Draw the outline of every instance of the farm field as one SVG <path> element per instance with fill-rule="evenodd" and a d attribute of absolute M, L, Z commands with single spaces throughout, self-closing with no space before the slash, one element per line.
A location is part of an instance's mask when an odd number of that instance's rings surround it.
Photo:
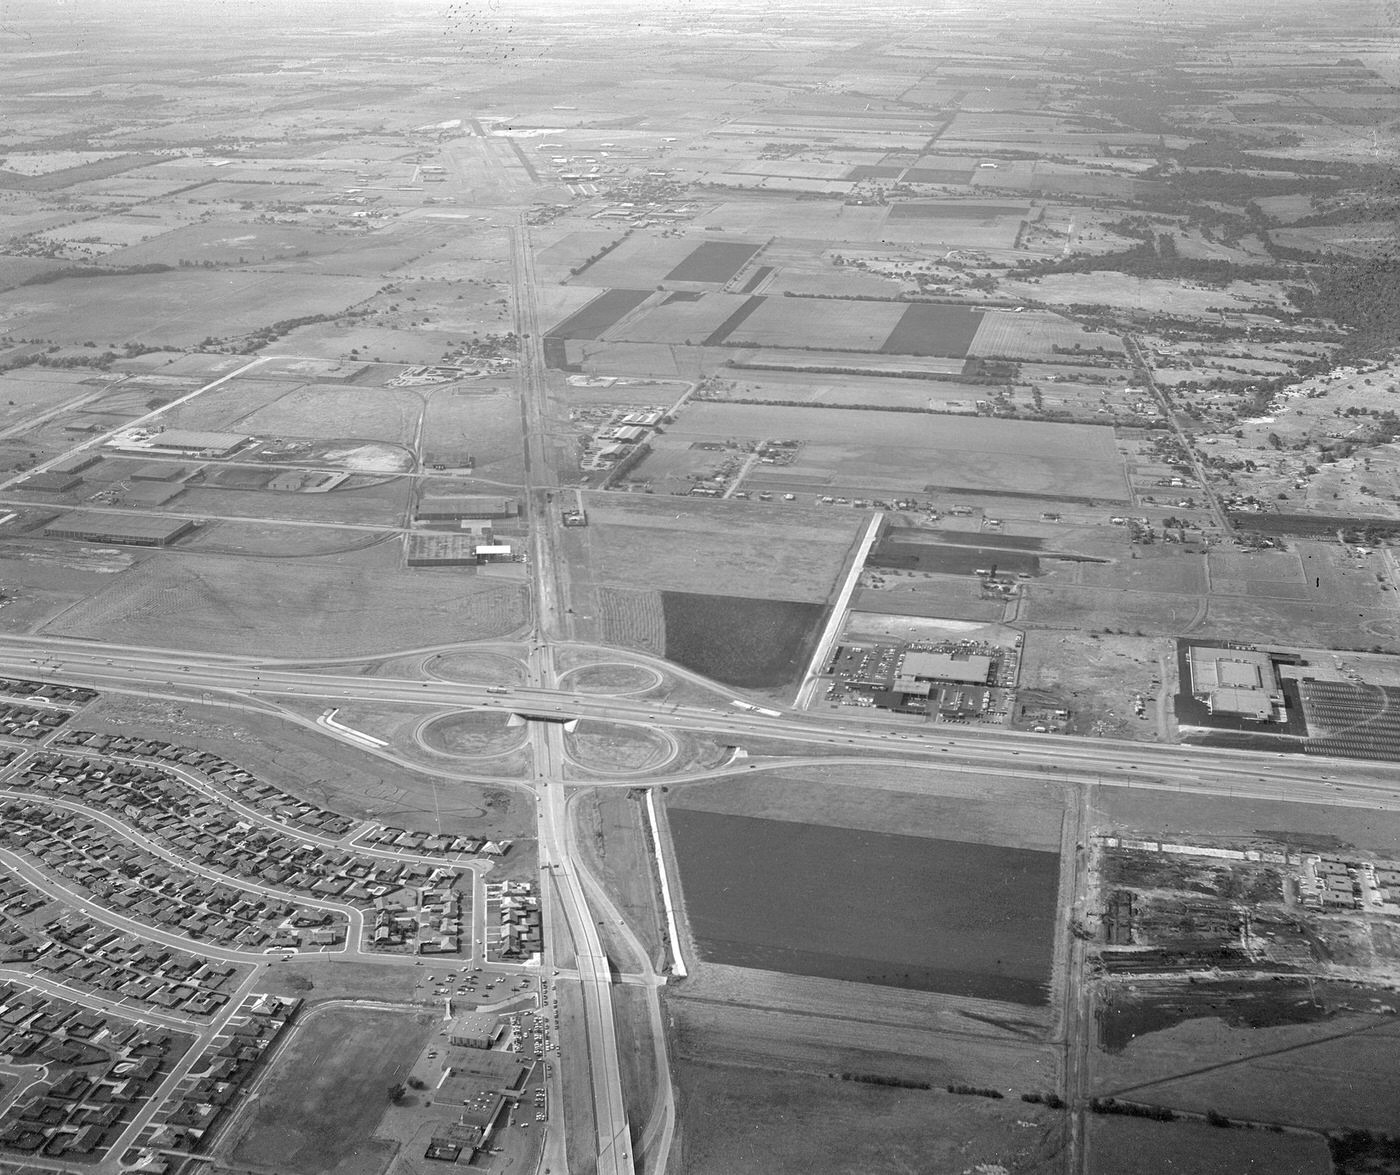
<path fill-rule="evenodd" d="M 666 656 L 677 664 L 731 686 L 742 688 L 779 689 L 793 683 L 804 672 L 821 631 L 825 610 L 820 603 L 699 594 L 691 592 L 666 591 L 662 593 Z"/>
<path fill-rule="evenodd" d="M 731 346 L 760 345 L 767 347 L 812 347 L 826 350 L 879 351 L 906 313 L 905 307 L 892 303 L 786 298 L 769 298 L 728 336 L 726 342 Z"/>
<path fill-rule="evenodd" d="M 636 232 L 569 280 L 569 284 L 593 287 L 614 287 L 652 290 L 698 248 L 695 240 L 682 237 L 666 238 L 643 232 Z"/>
<path fill-rule="evenodd" d="M 933 991 L 1034 1006 L 1047 1002 L 1059 853 L 955 842 L 917 835 L 857 831 L 825 825 L 692 811 L 672 804 L 669 819 L 678 859 L 687 923 L 703 958 L 731 965 Z M 974 875 L 982 879 L 978 886 L 962 887 L 954 879 Z"/>
<path fill-rule="evenodd" d="M 743 268 L 759 249 L 761 245 L 732 241 L 706 241 L 700 244 L 666 275 L 664 280 L 670 282 L 688 282 L 721 284 L 727 282 Z"/>
<path fill-rule="evenodd" d="M 689 343 L 701 343 L 748 303 L 748 299 L 740 295 L 716 294 L 711 293 L 696 301 L 665 301 L 649 309 L 640 317 L 608 331 L 609 337 L 639 342 L 683 341 Z"/>
<path fill-rule="evenodd" d="M 907 308 L 880 349 L 886 353 L 921 355 L 927 354 L 958 357 L 967 354 L 983 320 L 982 312 L 961 307 L 934 305 L 914 305 Z"/>
<path fill-rule="evenodd" d="M 372 279 L 307 273 L 291 274 L 236 271 L 213 273 L 201 270 L 177 270 L 166 273 L 124 276 L 121 280 L 122 298 L 113 298 L 106 279 L 72 279 L 0 293 L 0 317 L 10 331 L 68 342 L 81 342 L 95 336 L 189 348 L 207 336 L 214 325 L 221 335 L 237 335 L 284 320 L 315 314 L 337 315 L 373 295 L 378 286 Z"/>
<path fill-rule="evenodd" d="M 402 1083 L 433 1030 L 431 1018 L 415 1013 L 357 1010 L 323 1010 L 297 1029 L 290 1046 L 271 1073 L 271 1096 L 252 1102 L 238 1142 L 231 1148 L 230 1161 L 258 1169 L 289 1171 L 297 1175 L 320 1175 L 334 1170 L 342 1175 L 374 1175 L 390 1155 L 389 1144 L 375 1142 L 373 1135 L 386 1103 L 385 1088 Z"/>
<path fill-rule="evenodd" d="M 548 330 L 548 337 L 562 339 L 596 339 L 652 295 L 649 289 L 608 289 Z"/>
<path fill-rule="evenodd" d="M 1057 315 L 1031 311 L 1022 313 L 992 310 L 983 315 L 975 336 L 967 347 L 967 354 L 982 358 L 1035 359 L 1070 351 L 1123 353 L 1123 344 L 1118 337 L 1107 333 L 1087 331 L 1068 319 Z"/>

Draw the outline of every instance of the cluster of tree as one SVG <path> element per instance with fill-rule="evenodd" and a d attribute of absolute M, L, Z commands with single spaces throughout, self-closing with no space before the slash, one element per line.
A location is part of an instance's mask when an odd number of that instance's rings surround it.
<path fill-rule="evenodd" d="M 167 272 L 173 268 L 169 265 L 158 262 L 138 265 L 117 267 L 73 266 L 34 275 L 21 282 L 23 286 L 41 285 L 68 279 L 85 279 L 127 276 Z"/>
<path fill-rule="evenodd" d="M 1274 280 L 1296 276 L 1292 269 L 1279 265 L 1247 265 L 1220 258 L 1186 258 L 1179 255 L 1174 235 L 1162 232 L 1127 249 L 1095 256 L 1073 256 L 1061 259 L 1022 263 L 1017 270 L 1018 276 L 1037 277 L 1055 274 L 1084 273 L 1099 271 L 1119 272 L 1142 278 L 1159 278 L 1197 281 L 1205 284 L 1222 286 L 1237 280 Z"/>
<path fill-rule="evenodd" d="M 1062 1097 L 1054 1093 L 1022 1093 L 1021 1101 L 1032 1104 L 1043 1104 L 1052 1109 L 1059 1109 L 1064 1107 L 1066 1103 Z"/>
<path fill-rule="evenodd" d="M 991 1088 L 960 1084 L 950 1084 L 946 1086 L 947 1093 L 977 1096 L 998 1100 L 1005 1098 L 1001 1091 Z"/>
<path fill-rule="evenodd" d="M 841 1076 L 842 1080 L 875 1085 L 922 1090 L 928 1090 L 932 1088 L 929 1082 L 889 1076 L 847 1072 L 843 1072 Z"/>
<path fill-rule="evenodd" d="M 1351 331 L 1335 361 L 1389 353 L 1400 336 L 1400 253 L 1392 248 L 1368 258 L 1334 257 L 1315 269 L 1311 286 L 1293 286 L 1287 291 L 1293 303 L 1304 316 L 1334 320 Z"/>
<path fill-rule="evenodd" d="M 1334 1170 L 1339 1175 L 1358 1175 L 1362 1172 L 1379 1172 L 1400 1170 L 1400 1138 L 1377 1134 L 1365 1129 L 1352 1129 L 1329 1137 L 1328 1143 Z"/>
<path fill-rule="evenodd" d="M 1155 1106 L 1147 1106 L 1122 1102 L 1111 1098 L 1093 1098 L 1090 1103 L 1091 1112 L 1102 1115 L 1118 1115 L 1145 1118 L 1158 1121 L 1169 1122 L 1174 1121 L 1176 1116 L 1169 1108 Z"/>
<path fill-rule="evenodd" d="M 570 268 L 570 274 L 576 276 L 616 248 L 632 234 L 630 229 L 616 240 L 596 251 L 579 264 Z"/>

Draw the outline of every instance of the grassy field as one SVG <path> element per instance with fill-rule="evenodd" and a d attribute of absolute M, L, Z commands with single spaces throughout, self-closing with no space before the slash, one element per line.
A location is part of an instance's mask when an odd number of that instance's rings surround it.
<path fill-rule="evenodd" d="M 1338 1014 L 1316 1023 L 1255 1028 L 1230 1026 L 1212 1015 L 1140 1036 L 1114 1057 L 1098 1051 L 1093 1060 L 1096 1091 L 1131 1087 L 1131 1098 L 1200 1113 L 1214 1110 L 1226 1116 L 1328 1129 L 1358 1128 L 1384 1132 L 1393 1128 L 1396 1099 L 1400 1094 L 1400 1078 L 1393 1063 L 1400 1027 L 1393 1015 L 1379 1015 L 1368 994 L 1388 1003 L 1393 997 L 1379 989 L 1358 988 L 1353 1005 L 1357 1014 Z"/>
<path fill-rule="evenodd" d="M 450 468 L 461 468 L 465 457 L 469 457 L 478 476 L 507 484 L 517 484 L 523 480 L 523 447 L 518 394 L 512 389 L 483 384 L 435 391 L 429 394 L 422 432 L 422 459 L 424 466 L 442 462 Z"/>
<path fill-rule="evenodd" d="M 392 532 L 375 533 L 358 530 L 289 525 L 275 522 L 239 522 L 226 521 L 200 528 L 195 536 L 182 542 L 186 549 L 212 554 L 260 557 L 301 557 L 349 553 L 393 538 Z"/>
<path fill-rule="evenodd" d="M 1051 1175 L 1061 1169 L 1061 1127 L 1055 1115 L 1038 1107 L 930 1092 L 882 1088 L 832 1079 L 828 1076 L 721 1065 L 695 1058 L 675 1066 L 681 1109 L 682 1170 L 688 1175 L 776 1175 L 812 1172 L 860 1172 L 864 1175 L 907 1175 L 912 1172 L 1016 1171 L 1017 1175 Z"/>
<path fill-rule="evenodd" d="M 1003 845 L 1047 851 L 1059 849 L 1064 796 L 1057 785 L 1032 778 L 996 777 L 914 767 L 870 767 L 846 763 L 828 766 L 752 772 L 717 783 L 691 784 L 672 788 L 667 806 L 783 820 L 796 820 L 885 833 L 921 834 L 978 844 Z"/>
<path fill-rule="evenodd" d="M 880 408 L 924 408 L 947 410 L 961 405 L 971 412 L 977 399 L 986 398 L 986 387 L 949 381 L 939 381 L 865 375 L 835 376 L 816 373 L 744 370 L 727 372 L 721 387 L 707 394 L 717 398 L 803 402 L 819 408 L 824 405 L 857 404 Z"/>
<path fill-rule="evenodd" d="M 609 894 L 631 928 L 647 950 L 654 965 L 659 965 L 663 950 L 663 928 L 656 867 L 649 850 L 645 828 L 644 801 L 616 787 L 591 790 L 574 807 L 579 830 L 579 841 L 591 869 L 603 882 Z"/>
<path fill-rule="evenodd" d="M 526 731 L 524 726 L 511 728 L 506 725 L 509 715 L 505 713 L 465 711 L 437 718 L 422 729 L 422 739 L 427 746 L 443 754 L 467 756 L 490 756 L 512 750 L 524 743 Z"/>
<path fill-rule="evenodd" d="M 659 674 L 648 667 L 618 663 L 581 667 L 568 674 L 567 687 L 575 692 L 607 694 L 643 692 L 662 683 Z"/>
<path fill-rule="evenodd" d="M 748 507 L 746 503 L 642 495 L 585 494 L 590 526 L 563 531 L 562 539 L 569 563 L 578 579 L 634 591 L 658 590 L 823 603 L 831 596 L 857 535 L 862 519 L 849 514 L 833 515 L 795 508 L 786 514 L 780 532 L 773 529 L 771 517 Z M 643 600 L 626 595 L 627 607 L 645 605 Z M 655 619 L 655 613 L 646 604 L 645 616 Z"/>
<path fill-rule="evenodd" d="M 272 655 L 341 656 L 504 635 L 524 624 L 527 609 L 523 587 L 476 577 L 430 577 L 397 568 L 398 548 L 383 546 L 349 555 L 259 561 L 253 576 L 245 559 L 189 552 L 158 555 L 140 564 L 45 626 L 53 634 L 102 638 L 118 629 L 132 642 L 173 647 L 244 653 L 259 651 Z M 411 611 L 402 607 L 405 598 L 414 601 Z"/>
<path fill-rule="evenodd" d="M 523 664 L 516 659 L 499 654 L 467 650 L 436 655 L 428 662 L 427 669 L 430 674 L 449 680 L 474 684 L 499 684 L 511 686 L 522 684 L 525 678 Z"/>
<path fill-rule="evenodd" d="M 670 758 L 673 749 L 663 734 L 643 727 L 600 722 L 584 719 L 575 730 L 564 735 L 567 754 L 579 765 L 594 773 L 620 772 L 629 773 L 658 768 Z"/>
<path fill-rule="evenodd" d="M 387 1089 L 402 1082 L 435 1027 L 430 1015 L 352 1009 L 323 1011 L 297 1029 L 291 1045 L 273 1070 L 265 1095 L 254 1103 L 244 1130 L 230 1157 L 233 1162 L 254 1168 L 307 1175 L 336 1171 L 341 1175 L 377 1175 L 391 1152 L 372 1138 L 378 1122 L 388 1104 Z"/>
<path fill-rule="evenodd" d="M 412 440 L 422 408 L 421 396 L 413 392 L 386 388 L 366 388 L 325 385 L 309 385 L 297 389 L 266 406 L 242 416 L 237 422 L 237 429 L 257 435 L 326 438 L 361 438 L 406 445 Z"/>
<path fill-rule="evenodd" d="M 1258 1131 L 1222 1130 L 1198 1121 L 1166 1123 L 1120 1116 L 1091 1116 L 1088 1137 L 1094 1175 L 1157 1175 L 1169 1171 L 1190 1172 L 1194 1175 L 1239 1175 L 1243 1172 L 1277 1175 L 1330 1175 L 1333 1169 L 1325 1141 L 1316 1135 L 1262 1133 Z"/>
<path fill-rule="evenodd" d="M 805 442 L 790 465 L 758 467 L 752 481 L 762 488 L 831 495 L 844 493 L 844 487 L 868 487 L 871 491 L 924 494 L 930 484 L 973 493 L 977 489 L 1085 495 L 1122 500 L 1128 491 L 1111 430 L 1092 426 L 994 420 L 977 417 L 703 402 L 689 406 L 667 431 L 671 442 L 722 441 L 733 438 L 794 439 Z"/>
<path fill-rule="evenodd" d="M 189 486 L 165 508 L 170 513 L 216 519 L 285 519 L 291 521 L 346 523 L 391 527 L 402 526 L 411 488 L 406 479 L 353 478 L 327 493 L 304 493 L 270 489 L 253 491 L 242 489 L 205 488 L 198 485 Z"/>

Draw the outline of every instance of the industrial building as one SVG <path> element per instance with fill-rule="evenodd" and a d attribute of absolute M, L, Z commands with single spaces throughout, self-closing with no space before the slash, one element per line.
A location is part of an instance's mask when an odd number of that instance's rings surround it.
<path fill-rule="evenodd" d="M 518 507 L 515 499 L 483 495 L 456 495 L 423 499 L 419 503 L 415 516 L 419 521 L 438 522 L 452 522 L 468 519 L 484 519 L 516 516 Z"/>
<path fill-rule="evenodd" d="M 511 561 L 512 549 L 509 544 L 494 543 L 468 533 L 444 532 L 410 533 L 406 548 L 406 564 L 410 567 L 432 567 L 475 566 L 490 562 Z"/>
<path fill-rule="evenodd" d="M 43 532 L 46 537 L 115 544 L 157 547 L 168 546 L 195 528 L 194 520 L 121 514 L 94 511 L 73 511 L 46 525 Z"/>
<path fill-rule="evenodd" d="M 152 433 L 139 429 L 134 429 L 119 435 L 109 443 L 110 447 L 125 451 L 134 451 L 216 458 L 227 458 L 248 444 L 253 439 L 245 435 L 220 432 L 173 429 Z"/>
<path fill-rule="evenodd" d="M 74 474 L 54 471 L 35 473 L 16 484 L 15 488 L 24 491 L 51 493 L 66 493 L 82 485 L 82 479 Z"/>
<path fill-rule="evenodd" d="M 83 452 L 55 463 L 49 468 L 52 473 L 75 474 L 90 468 L 95 465 L 101 460 L 100 456 L 87 452 Z"/>
<path fill-rule="evenodd" d="M 1285 702 L 1274 663 L 1267 653 L 1251 649 L 1202 646 L 1188 647 L 1187 656 L 1193 696 L 1206 703 L 1212 714 L 1226 715 L 1261 722 L 1282 720 Z"/>

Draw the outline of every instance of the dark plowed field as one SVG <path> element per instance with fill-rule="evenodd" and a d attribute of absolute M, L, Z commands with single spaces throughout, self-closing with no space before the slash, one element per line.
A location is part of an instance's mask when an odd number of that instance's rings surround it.
<path fill-rule="evenodd" d="M 650 296 L 651 290 L 610 289 L 593 299 L 548 332 L 548 338 L 596 340 L 604 332 Z"/>
<path fill-rule="evenodd" d="M 746 688 L 775 688 L 791 683 L 804 670 L 818 637 L 825 609 L 821 604 L 663 591 L 667 659 L 733 687 Z"/>
<path fill-rule="evenodd" d="M 742 242 L 715 241 L 702 243 L 666 275 L 666 280 L 675 281 L 724 283 L 733 277 L 759 249 L 758 245 Z"/>
<path fill-rule="evenodd" d="M 958 306 L 936 305 L 914 305 L 907 308 L 897 324 L 880 349 L 882 353 L 906 354 L 924 356 L 965 357 L 984 316 L 982 311 Z"/>

